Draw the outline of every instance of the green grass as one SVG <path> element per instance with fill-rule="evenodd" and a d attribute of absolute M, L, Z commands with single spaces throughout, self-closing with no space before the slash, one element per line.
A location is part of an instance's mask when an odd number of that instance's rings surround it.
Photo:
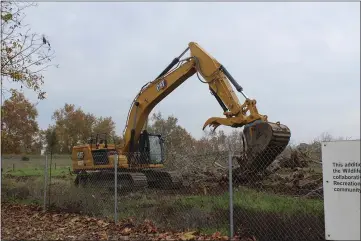
<path fill-rule="evenodd" d="M 233 201 L 234 205 L 251 211 L 268 212 L 275 213 L 292 214 L 303 213 L 307 212 L 311 214 L 323 214 L 323 204 L 322 200 L 305 199 L 278 195 L 260 192 L 245 188 L 243 188 L 234 192 Z M 217 209 L 229 209 L 229 197 L 227 192 L 221 196 L 191 196 L 183 197 L 175 201 L 175 206 L 190 206 L 199 208 L 206 211 L 211 211 Z"/>
<path fill-rule="evenodd" d="M 6 202 L 9 203 L 17 204 L 32 205 L 43 205 L 43 201 L 39 199 L 38 200 L 36 199 L 23 199 L 15 198 L 9 197 L 11 198 L 7 198 Z"/>
<path fill-rule="evenodd" d="M 45 160 L 45 156 L 38 155 L 2 155 L 2 160 L 1 164 L 3 169 L 3 174 L 14 176 L 44 176 Z M 50 172 L 50 164 L 51 168 L 52 176 L 63 176 L 69 174 L 69 168 L 71 165 L 71 161 L 70 156 L 64 155 L 54 155 L 52 161 L 48 156 L 48 172 Z M 25 156 L 30 159 L 27 161 L 23 161 L 21 157 Z"/>
<path fill-rule="evenodd" d="M 321 200 L 297 198 L 259 192 L 245 188 L 235 191 L 233 201 L 235 207 L 254 212 L 273 213 L 288 215 L 306 214 L 319 216 L 323 216 L 323 201 Z M 175 197 L 164 200 L 156 200 L 160 197 L 144 196 L 140 199 L 120 200 L 121 206 L 124 207 L 120 215 L 125 217 L 134 215 L 142 209 L 146 210 L 151 207 L 174 208 L 180 210 L 188 210 L 191 208 L 195 208 L 207 213 L 210 213 L 219 210 L 229 210 L 229 199 L 228 192 L 220 196 L 200 196 L 196 195 L 192 196 L 187 196 Z"/>
<path fill-rule="evenodd" d="M 219 231 L 223 236 L 228 234 L 229 197 L 228 193 L 218 196 L 202 196 L 198 195 L 190 196 L 158 196 L 153 194 L 145 195 L 138 199 L 137 198 L 127 199 L 119 197 L 119 209 L 118 216 L 120 219 L 130 217 L 135 217 L 138 219 L 151 219 L 161 226 L 177 227 L 182 228 L 186 224 L 192 229 L 197 230 L 206 234 L 211 234 Z M 264 216 L 270 215 L 286 222 L 287 218 L 292 219 L 303 216 L 313 217 L 317 219 L 322 219 L 323 215 L 323 200 L 306 199 L 274 195 L 245 188 L 234 190 L 234 212 L 235 218 L 241 216 L 245 217 L 256 216 L 260 219 Z M 271 220 L 259 220 L 266 222 Z"/>
<path fill-rule="evenodd" d="M 282 196 L 274 194 L 264 193 L 245 188 L 243 188 L 240 190 L 235 192 L 234 197 L 234 204 L 247 209 L 255 211 L 276 213 L 291 214 L 307 213 L 315 215 L 323 215 L 323 200 L 309 199 L 299 198 L 287 196 Z M 228 200 L 224 199 L 224 202 L 228 203 Z"/>
<path fill-rule="evenodd" d="M 2 168 L 5 170 L 13 169 L 34 168 L 44 168 L 45 164 L 45 156 L 37 155 L 3 155 L 2 154 L 1 159 Z M 69 155 L 53 155 L 53 156 L 52 160 L 50 160 L 50 156 L 48 156 L 48 166 L 50 166 L 50 162 L 51 162 L 53 168 L 58 167 L 64 167 L 71 166 L 71 159 Z M 21 157 L 25 156 L 30 159 L 27 161 L 23 161 Z"/>
<path fill-rule="evenodd" d="M 44 176 L 44 169 L 34 168 L 24 168 L 20 169 L 16 169 L 13 171 L 11 170 L 7 170 L 3 172 L 3 175 L 8 175 L 16 177 L 23 177 L 40 176 Z M 52 169 L 51 172 L 51 176 L 54 177 L 60 177 L 69 175 L 69 169 L 66 167 L 57 167 L 57 169 Z M 48 170 L 48 174 L 50 175 L 50 170 Z"/>

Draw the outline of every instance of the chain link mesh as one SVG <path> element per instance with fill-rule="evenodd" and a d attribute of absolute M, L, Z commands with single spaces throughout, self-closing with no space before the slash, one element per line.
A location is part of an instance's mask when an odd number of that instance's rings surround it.
<path fill-rule="evenodd" d="M 322 167 L 320 162 L 315 161 L 310 153 L 304 150 L 287 147 L 285 150 L 277 146 L 274 146 L 267 149 L 259 147 L 259 150 L 266 150 L 260 154 L 255 154 L 253 148 L 236 153 L 233 157 L 237 166 L 233 169 L 235 206 L 234 207 L 235 225 L 239 234 L 244 235 L 251 233 L 260 240 L 320 240 L 324 239 L 324 234 L 322 180 Z"/>
<path fill-rule="evenodd" d="M 154 164 L 158 164 L 162 156 L 156 154 L 134 153 L 123 154 L 130 160 L 131 169 L 117 169 L 117 196 L 115 196 L 115 182 L 114 167 L 99 172 L 95 171 L 77 175 L 70 172 L 71 166 L 71 156 L 53 155 L 53 161 L 48 155 L 48 172 L 47 201 L 51 207 L 70 212 L 76 212 L 101 217 L 114 218 L 116 204 L 117 220 L 130 219 L 135 223 L 150 220 L 158 227 L 167 230 L 198 230 L 203 233 L 214 233 L 218 231 L 224 235 L 228 234 L 230 226 L 230 211 L 228 174 L 229 151 L 217 151 L 205 154 L 191 154 L 169 153 L 164 156 L 164 167 L 136 168 L 135 164 L 147 165 L 150 158 Z M 274 146 L 257 156 L 252 149 L 232 152 L 233 200 L 234 230 L 236 235 L 243 237 L 253 237 L 257 240 L 324 240 L 323 200 L 322 187 L 322 170 L 319 151 L 288 147 L 284 150 Z M 42 204 L 45 186 L 44 171 L 45 156 L 25 160 L 2 159 L 2 199 L 30 199 Z M 94 160 L 100 164 L 110 163 L 106 156 L 99 152 Z M 16 169 L 12 170 L 12 162 L 15 162 Z M 52 161 L 52 173 L 50 178 L 50 165 Z M 57 163 L 56 170 L 53 163 Z"/>

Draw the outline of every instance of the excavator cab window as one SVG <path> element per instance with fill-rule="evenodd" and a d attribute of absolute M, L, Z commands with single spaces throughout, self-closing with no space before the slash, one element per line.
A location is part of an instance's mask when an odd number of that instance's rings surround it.
<path fill-rule="evenodd" d="M 149 135 L 149 149 L 150 159 L 150 163 L 154 164 L 158 164 L 163 163 L 163 141 L 161 137 L 157 135 Z"/>
<path fill-rule="evenodd" d="M 162 135 L 148 133 L 145 129 L 141 134 L 139 140 L 139 142 L 137 152 L 141 153 L 141 158 L 138 158 L 137 162 L 144 164 L 159 164 L 163 163 L 164 159 L 164 142 L 161 136 Z"/>

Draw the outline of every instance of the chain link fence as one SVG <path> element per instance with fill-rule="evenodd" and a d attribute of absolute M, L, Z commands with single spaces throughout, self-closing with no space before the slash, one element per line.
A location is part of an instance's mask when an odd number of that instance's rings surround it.
<path fill-rule="evenodd" d="M 272 147 L 265 150 L 259 155 L 254 156 L 254 150 L 243 150 L 239 152 L 221 151 L 204 154 L 166 154 L 164 168 L 131 169 L 132 171 L 120 168 L 111 168 L 102 172 L 90 172 L 85 175 L 76 175 L 71 172 L 71 160 L 69 156 L 63 160 L 55 155 L 42 156 L 28 161 L 34 162 L 33 169 L 39 169 L 39 175 L 27 175 L 30 167 L 24 167 L 22 172 L 12 171 L 10 161 L 2 160 L 4 169 L 2 175 L 2 200 L 15 199 L 30 200 L 43 205 L 47 209 L 54 208 L 61 211 L 81 213 L 98 217 L 107 217 L 117 221 L 128 219 L 135 225 L 149 219 L 156 227 L 166 230 L 196 230 L 206 234 L 220 232 L 224 235 L 236 236 L 261 240 L 324 240 L 324 219 L 322 185 L 322 171 L 319 153 L 311 153 L 307 150 L 286 147 L 285 151 Z M 138 164 L 143 162 L 145 154 L 133 153 L 126 155 L 133 161 Z M 21 167 L 19 163 L 26 162 L 18 160 L 15 165 Z M 59 164 L 55 170 L 54 162 Z"/>

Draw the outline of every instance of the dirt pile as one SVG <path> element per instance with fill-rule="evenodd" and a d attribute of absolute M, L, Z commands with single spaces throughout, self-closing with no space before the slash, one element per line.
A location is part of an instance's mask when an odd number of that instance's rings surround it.
<path fill-rule="evenodd" d="M 262 186 L 266 188 L 270 187 L 275 190 L 298 195 L 305 195 L 308 197 L 322 197 L 322 168 L 318 153 L 313 148 L 306 144 L 301 144 L 295 148 L 289 148 L 278 157 L 267 169 L 266 175 L 263 177 Z"/>
<path fill-rule="evenodd" d="M 239 163 L 239 158 L 244 158 L 244 156 L 235 156 L 233 161 L 235 165 L 233 172 L 233 180 L 236 185 L 247 186 L 260 189 L 265 189 L 279 193 L 295 195 L 304 195 L 311 198 L 322 198 L 322 168 L 318 153 L 316 153 L 308 145 L 304 144 L 293 148 L 289 147 L 268 167 L 264 173 L 257 173 L 251 176 L 247 175 L 241 166 L 237 167 L 237 163 Z M 189 190 L 196 190 L 201 193 L 203 189 L 216 190 L 221 191 L 228 187 L 228 170 L 226 165 L 222 166 L 219 165 L 218 168 L 209 169 L 206 171 L 195 171 L 184 174 L 184 178 L 189 184 Z"/>
<path fill-rule="evenodd" d="M 322 197 L 322 185 L 323 183 L 322 178 L 319 174 L 311 173 L 300 168 L 296 168 L 287 172 L 275 173 L 271 174 L 260 183 L 263 188 L 270 189 L 274 191 L 292 194 L 297 195 L 308 195 L 308 197 Z M 308 194 L 312 192 L 316 195 Z M 314 190 L 319 190 L 315 193 Z"/>
<path fill-rule="evenodd" d="M 203 195 L 210 194 L 218 194 L 224 192 L 223 188 L 221 188 L 220 189 L 220 184 L 224 184 L 221 186 L 225 187 L 224 182 L 225 181 L 219 181 L 224 179 L 224 172 L 220 171 L 204 171 L 200 172 L 194 171 L 190 173 L 188 173 L 183 175 L 185 189 L 186 191 L 187 189 L 189 194 L 205 194 Z"/>

